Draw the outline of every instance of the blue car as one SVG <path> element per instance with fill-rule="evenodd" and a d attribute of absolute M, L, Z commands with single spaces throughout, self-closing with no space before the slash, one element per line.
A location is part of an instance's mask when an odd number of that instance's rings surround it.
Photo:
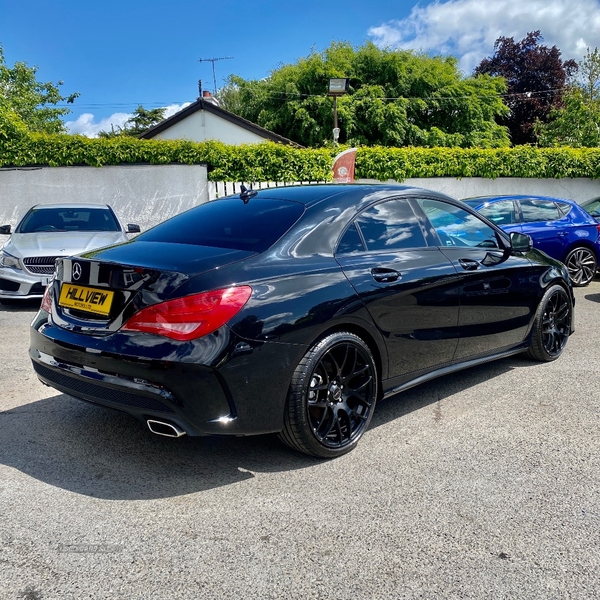
<path fill-rule="evenodd" d="M 464 202 L 509 233 L 513 231 L 529 235 L 533 239 L 534 247 L 551 257 L 561 261 L 567 266 L 573 286 L 584 286 L 590 284 L 596 273 L 600 251 L 600 224 L 574 201 L 543 196 L 517 195 L 508 196 L 485 196 L 463 199 Z"/>

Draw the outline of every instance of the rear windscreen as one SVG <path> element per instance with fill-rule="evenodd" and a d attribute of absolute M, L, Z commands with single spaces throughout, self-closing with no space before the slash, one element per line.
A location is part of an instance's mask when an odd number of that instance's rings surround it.
<path fill-rule="evenodd" d="M 175 243 L 216 247 L 257 252 L 262 252 L 274 244 L 300 217 L 304 211 L 304 204 L 282 200 L 252 198 L 246 205 L 239 197 L 208 202 L 170 219 L 137 237 L 139 241 Z"/>

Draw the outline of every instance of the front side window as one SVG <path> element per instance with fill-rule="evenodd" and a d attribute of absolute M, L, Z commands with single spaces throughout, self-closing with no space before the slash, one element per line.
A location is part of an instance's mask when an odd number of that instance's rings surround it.
<path fill-rule="evenodd" d="M 513 224 L 516 222 L 515 211 L 515 206 L 513 200 L 507 200 L 486 204 L 477 211 L 494 223 L 499 226 Z"/>
<path fill-rule="evenodd" d="M 553 221 L 561 218 L 562 217 L 555 203 L 547 200 L 528 199 L 526 200 L 521 200 L 520 203 L 524 222 L 542 222 Z"/>
<path fill-rule="evenodd" d="M 421 247 L 427 246 L 420 224 L 407 199 L 397 199 L 380 203 L 366 210 L 360 214 L 356 221 L 369 251 L 394 250 Z"/>
<path fill-rule="evenodd" d="M 434 229 L 440 241 L 442 246 L 452 247 L 457 246 L 498 248 L 499 244 L 496 231 L 485 223 L 481 219 L 460 207 L 439 200 L 425 199 L 419 199 L 418 202 Z"/>

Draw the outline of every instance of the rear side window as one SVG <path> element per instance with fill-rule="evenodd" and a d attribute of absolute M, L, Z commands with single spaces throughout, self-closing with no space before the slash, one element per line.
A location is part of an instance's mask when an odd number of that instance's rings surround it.
<path fill-rule="evenodd" d="M 348 254 L 348 253 L 364 251 L 364 246 L 354 223 L 351 225 L 343 236 L 336 251 L 336 254 Z"/>
<path fill-rule="evenodd" d="M 558 202 L 556 203 L 562 215 L 563 216 L 567 216 L 571 210 L 573 206 L 569 204 L 564 202 Z"/>
<path fill-rule="evenodd" d="M 300 218 L 304 211 L 304 204 L 282 200 L 252 198 L 246 205 L 240 198 L 218 200 L 203 204 L 191 210 L 176 216 L 140 235 L 135 240 L 152 241 L 224 248 L 257 252 L 262 252 L 271 246 Z"/>
<path fill-rule="evenodd" d="M 521 200 L 520 203 L 524 222 L 542 222 L 553 221 L 561 218 L 562 216 L 554 202 L 545 200 L 528 199 L 530 200 Z"/>
<path fill-rule="evenodd" d="M 366 210 L 357 218 L 357 222 L 369 251 L 380 250 L 392 250 L 422 247 L 427 246 L 418 220 L 406 199 L 398 199 L 380 203 Z"/>

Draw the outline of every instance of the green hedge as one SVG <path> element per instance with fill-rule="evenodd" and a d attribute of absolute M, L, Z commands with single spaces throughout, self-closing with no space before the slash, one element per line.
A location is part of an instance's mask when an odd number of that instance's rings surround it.
<path fill-rule="evenodd" d="M 146 140 L 131 138 L 91 139 L 81 136 L 28 134 L 11 137 L 0 135 L 0 167 L 49 166 L 66 166 L 83 165 L 94 166 L 148 163 L 153 164 L 206 164 L 210 181 L 321 181 L 331 179 L 331 166 L 337 150 L 331 148 L 313 149 L 299 149 L 269 142 L 255 145 L 230 146 L 214 141 L 203 142 Z M 482 177 L 487 178 L 510 177 L 541 178 L 600 178 L 600 149 L 546 148 L 541 149 L 525 146 L 504 149 L 412 148 L 361 147 L 357 150 L 356 177 L 385 181 L 389 179 L 402 181 L 408 178 L 437 177 Z"/>

